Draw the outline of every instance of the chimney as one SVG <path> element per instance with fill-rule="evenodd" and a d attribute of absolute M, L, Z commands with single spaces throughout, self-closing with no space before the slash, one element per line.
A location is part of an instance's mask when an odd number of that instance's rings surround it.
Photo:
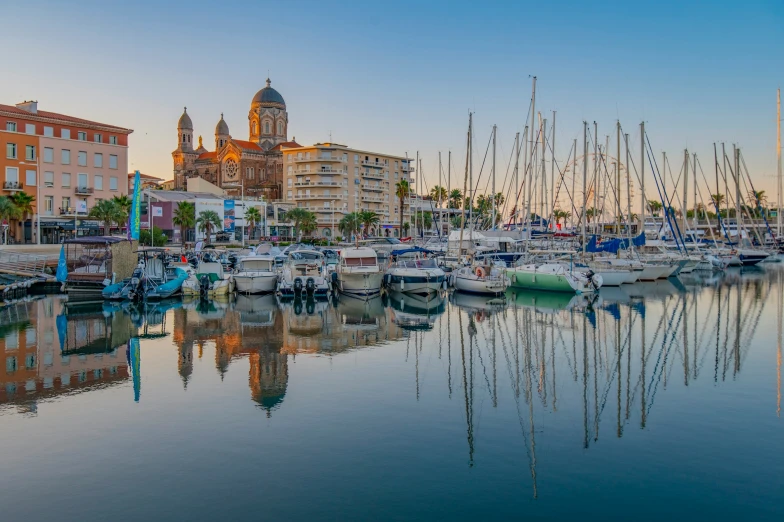
<path fill-rule="evenodd" d="M 32 114 L 37 114 L 37 101 L 25 101 L 17 104 L 16 105 L 17 108 L 23 110 Z"/>

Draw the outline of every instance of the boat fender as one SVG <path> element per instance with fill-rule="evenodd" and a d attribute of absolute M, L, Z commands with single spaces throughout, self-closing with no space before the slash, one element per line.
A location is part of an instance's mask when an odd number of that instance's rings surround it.
<path fill-rule="evenodd" d="M 591 283 L 593 286 L 595 290 L 597 290 L 601 287 L 603 283 L 603 279 L 601 275 L 595 274 L 591 276 Z"/>
<path fill-rule="evenodd" d="M 447 282 L 445 279 L 442 283 L 442 289 L 445 290 L 446 290 L 448 285 L 447 286 Z"/>
<path fill-rule="evenodd" d="M 482 278 L 484 278 L 486 275 L 484 268 L 480 267 L 476 267 L 476 268 L 475 272 L 477 277 Z"/>
<path fill-rule="evenodd" d="M 400 286 L 400 290 L 403 291 L 404 289 L 404 281 L 401 277 Z"/>

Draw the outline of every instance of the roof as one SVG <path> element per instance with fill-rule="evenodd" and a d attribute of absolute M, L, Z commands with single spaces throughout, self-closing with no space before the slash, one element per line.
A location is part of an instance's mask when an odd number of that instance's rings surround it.
<path fill-rule="evenodd" d="M 231 141 L 236 144 L 243 149 L 250 150 L 263 151 L 263 149 L 257 144 L 253 142 L 241 140 L 232 139 Z"/>
<path fill-rule="evenodd" d="M 284 147 L 288 148 L 301 147 L 303 147 L 295 141 L 287 141 L 289 142 L 285 142 L 277 144 L 276 146 L 271 149 L 274 150 L 279 150 Z"/>
<path fill-rule="evenodd" d="M 0 104 L 0 114 L 8 116 L 17 116 L 29 119 L 43 121 L 49 121 L 57 123 L 75 125 L 94 128 L 128 134 L 133 133 L 132 129 L 125 128 L 102 123 L 47 111 L 38 110 L 36 114 L 27 111 L 13 106 Z"/>
<path fill-rule="evenodd" d="M 204 152 L 200 154 L 197 158 L 198 160 L 209 159 L 215 159 L 217 156 L 217 152 L 213 151 L 207 151 L 209 152 Z"/>
<path fill-rule="evenodd" d="M 377 257 L 376 251 L 371 248 L 367 247 L 351 247 L 347 248 L 341 249 L 340 253 L 341 257 L 345 258 L 364 257 Z"/>
<path fill-rule="evenodd" d="M 202 192 L 188 192 L 180 191 L 158 190 L 148 190 L 147 192 L 158 201 L 168 202 L 175 202 L 188 201 L 196 199 L 207 199 L 222 200 L 226 198 L 213 194 Z"/>
<path fill-rule="evenodd" d="M 65 243 L 72 244 L 112 244 L 117 243 L 123 241 L 129 241 L 125 238 L 112 236 L 86 236 L 74 239 L 73 238 L 65 240 Z"/>
<path fill-rule="evenodd" d="M 252 105 L 258 103 L 262 105 L 277 107 L 285 109 L 285 101 L 278 91 L 271 87 L 271 81 L 268 77 L 266 81 L 266 86 L 256 93 L 252 101 Z"/>

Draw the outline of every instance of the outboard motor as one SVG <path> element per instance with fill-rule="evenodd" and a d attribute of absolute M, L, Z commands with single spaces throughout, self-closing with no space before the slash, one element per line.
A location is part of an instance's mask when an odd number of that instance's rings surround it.
<path fill-rule="evenodd" d="M 202 274 L 199 279 L 200 298 L 204 299 L 207 298 L 208 293 L 210 288 L 210 280 L 208 274 Z"/>
<path fill-rule="evenodd" d="M 133 272 L 131 278 L 128 295 L 129 299 L 133 301 L 140 298 L 144 296 L 143 286 L 144 282 L 144 271 L 142 267 L 138 266 Z"/>
<path fill-rule="evenodd" d="M 331 281 L 333 289 L 337 289 L 338 285 L 338 276 L 337 272 L 332 272 L 331 275 Z"/>
<path fill-rule="evenodd" d="M 307 299 L 306 304 L 306 311 L 308 315 L 313 315 L 315 312 L 315 301 L 312 297 Z"/>
<path fill-rule="evenodd" d="M 302 279 L 297 277 L 294 281 L 294 293 L 299 295 L 302 291 L 303 286 Z"/>
<path fill-rule="evenodd" d="M 306 282 L 306 288 L 307 294 L 312 296 L 315 292 L 315 280 L 311 277 L 309 277 Z"/>

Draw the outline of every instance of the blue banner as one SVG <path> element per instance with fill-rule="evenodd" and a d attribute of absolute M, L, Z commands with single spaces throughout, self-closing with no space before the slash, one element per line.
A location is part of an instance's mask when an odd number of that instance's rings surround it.
<path fill-rule="evenodd" d="M 235 200 L 224 200 L 224 232 L 229 233 L 234 233 L 235 229 Z"/>
<path fill-rule="evenodd" d="M 140 185 L 141 187 L 140 176 L 140 172 L 136 169 L 134 180 L 134 189 L 130 213 L 128 218 L 127 237 L 130 240 L 138 240 L 140 234 L 141 202 Z"/>
<path fill-rule="evenodd" d="M 68 274 L 67 269 L 66 255 L 65 252 L 64 245 L 62 245 L 57 268 L 56 273 L 56 280 L 61 283 L 65 282 Z"/>
<path fill-rule="evenodd" d="M 134 401 L 139 403 L 140 397 L 140 387 L 141 383 L 140 378 L 140 353 L 139 338 L 133 338 L 128 341 L 126 355 L 129 369 L 132 375 L 134 394 Z"/>
<path fill-rule="evenodd" d="M 61 352 L 65 351 L 65 347 L 67 340 L 67 319 L 64 314 L 60 314 L 55 318 L 57 332 L 60 346 Z"/>

